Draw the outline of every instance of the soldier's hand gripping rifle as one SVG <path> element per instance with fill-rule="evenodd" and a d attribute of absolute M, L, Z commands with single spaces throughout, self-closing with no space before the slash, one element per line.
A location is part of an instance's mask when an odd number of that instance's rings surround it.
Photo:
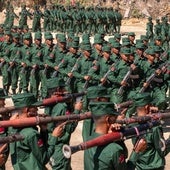
<path fill-rule="evenodd" d="M 61 65 L 63 64 L 64 60 L 62 59 L 60 63 L 59 63 L 57 67 L 58 67 L 58 69 L 54 71 L 51 77 L 52 77 L 52 78 L 57 76 L 58 75 L 58 71 Z"/>
<path fill-rule="evenodd" d="M 77 64 L 80 58 L 81 57 L 78 57 L 73 67 L 70 72 L 71 73 L 73 73 L 77 67 Z M 67 85 L 70 85 L 71 79 L 71 77 L 70 77 L 66 80 L 65 84 Z"/>
<path fill-rule="evenodd" d="M 5 63 L 5 59 L 3 62 L 0 62 L 0 70 L 2 68 Z"/>
<path fill-rule="evenodd" d="M 139 93 L 143 93 L 149 86 L 154 79 L 158 74 L 158 72 L 162 72 L 162 70 L 168 67 L 169 63 L 162 63 L 164 64 L 160 64 L 162 65 L 152 73 L 147 79 L 143 86 L 139 91 Z"/>
<path fill-rule="evenodd" d="M 14 57 L 10 65 L 7 70 L 8 72 L 12 72 L 11 71 L 15 64 L 15 61 L 16 57 Z"/>
<path fill-rule="evenodd" d="M 115 69 L 115 63 L 113 63 L 110 67 L 109 69 L 102 78 L 104 81 L 99 84 L 99 86 L 105 85 L 104 84 L 108 76 L 113 69 Z"/>
<path fill-rule="evenodd" d="M 130 128 L 121 132 L 113 132 L 108 134 L 102 135 L 96 138 L 79 144 L 80 145 L 72 146 L 64 145 L 62 151 L 63 149 L 63 153 L 66 158 L 70 158 L 72 154 L 73 154 L 79 151 L 88 149 L 92 147 L 98 146 L 102 146 L 108 144 L 112 142 L 117 141 L 124 139 L 131 138 L 137 136 L 142 135 L 146 133 L 147 133 L 148 129 L 151 129 L 152 127 L 160 125 L 160 122 L 158 121 L 155 121 L 147 123 L 131 128 Z"/>
<path fill-rule="evenodd" d="M 131 75 L 133 70 L 131 66 L 130 65 L 130 69 L 129 70 L 124 77 L 122 81 L 123 82 L 127 83 L 127 82 L 129 79 Z M 122 85 L 121 85 L 118 91 L 118 94 L 121 95 L 122 95 L 124 91 L 124 87 L 126 86 Z M 136 59 L 133 64 L 135 65 L 136 63 Z"/>

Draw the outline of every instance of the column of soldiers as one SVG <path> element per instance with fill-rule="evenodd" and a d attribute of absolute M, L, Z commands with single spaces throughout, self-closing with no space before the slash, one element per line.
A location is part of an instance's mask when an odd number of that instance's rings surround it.
<path fill-rule="evenodd" d="M 5 26 L 11 29 L 13 25 L 14 21 L 15 18 L 19 19 L 19 25 L 22 29 L 27 23 L 28 18 L 33 19 L 32 26 L 32 31 L 35 32 L 39 31 L 42 29 L 45 31 L 51 31 L 62 32 L 66 33 L 69 30 L 73 30 L 76 34 L 83 33 L 85 32 L 90 34 L 94 34 L 100 31 L 103 32 L 103 31 L 107 33 L 108 34 L 112 34 L 115 32 L 120 32 L 120 29 L 122 17 L 121 13 L 117 10 L 115 10 L 111 7 L 109 8 L 99 7 L 95 7 L 91 6 L 86 8 L 81 6 L 71 6 L 65 7 L 62 5 L 56 5 L 48 7 L 44 6 L 43 13 L 40 9 L 39 6 L 36 5 L 32 14 L 29 10 L 27 10 L 25 5 L 23 5 L 19 14 L 19 16 L 16 15 L 12 6 L 9 6 L 6 10 L 6 17 L 4 22 Z M 41 27 L 41 20 L 43 20 L 43 24 Z"/>

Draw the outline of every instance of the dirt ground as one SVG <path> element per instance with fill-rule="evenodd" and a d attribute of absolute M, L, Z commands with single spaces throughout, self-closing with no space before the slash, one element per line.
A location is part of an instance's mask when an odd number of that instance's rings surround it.
<path fill-rule="evenodd" d="M 132 31 L 136 33 L 136 39 L 138 39 L 141 34 L 145 34 L 145 32 L 146 20 L 130 19 L 132 20 L 124 20 L 123 23 L 121 30 L 121 32 L 132 32 Z M 80 151 L 72 155 L 72 169 L 75 170 L 83 170 L 83 151 Z M 81 137 L 82 130 L 82 126 L 83 122 L 81 120 L 78 125 L 75 131 L 72 135 L 71 142 L 70 140 L 70 145 L 73 146 L 78 144 L 82 142 L 82 135 Z M 170 153 L 166 158 L 166 170 L 169 170 L 170 168 Z M 167 139 L 170 134 L 170 127 L 168 126 L 169 124 L 166 126 L 165 139 L 166 137 Z M 132 149 L 131 140 L 127 140 L 126 142 L 129 152 L 130 153 Z M 7 163 L 6 164 L 6 169 L 9 170 L 13 170 L 12 166 L 11 168 L 10 158 L 9 158 Z M 11 106 L 12 104 L 11 100 L 8 99 L 6 104 L 8 105 L 6 106 Z M 1 78 L 0 76 L 0 87 L 2 87 L 2 83 Z M 2 23 L 3 22 L 3 18 L 1 18 L 0 23 Z M 93 41 L 93 36 L 91 39 L 92 43 Z M 110 37 L 106 37 L 106 41 L 108 38 Z M 43 110 L 40 110 L 40 112 L 43 112 Z M 50 167 L 48 165 L 49 170 L 50 170 Z M 30 24 L 28 25 L 31 25 L 31 22 L 29 22 Z M 16 22 L 17 24 L 17 21 Z"/>

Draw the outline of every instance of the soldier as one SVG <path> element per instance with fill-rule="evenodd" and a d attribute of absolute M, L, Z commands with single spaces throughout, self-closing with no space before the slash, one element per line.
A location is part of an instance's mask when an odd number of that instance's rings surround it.
<path fill-rule="evenodd" d="M 34 43 L 32 49 L 32 53 L 31 64 L 32 66 L 30 74 L 30 92 L 34 94 L 36 98 L 37 98 L 39 94 L 38 91 L 40 83 L 40 71 L 43 70 L 43 65 L 44 65 L 43 61 L 44 55 L 44 47 L 42 45 L 42 36 L 41 32 L 36 32 L 34 36 Z"/>
<path fill-rule="evenodd" d="M 0 156 L 0 170 L 5 170 L 5 164 L 8 158 L 9 152 L 9 146 L 6 144 L 4 144 L 0 146 L 0 151 L 1 149 Z M 0 108 L 5 108 L 5 99 L 8 98 L 7 94 L 6 96 L 4 90 L 5 89 L 0 88 Z M 8 134 L 8 129 L 6 128 L 1 127 L 0 130 L 0 137 L 6 137 Z M 1 121 L 6 120 L 10 119 L 9 118 L 9 114 L 5 113 L 7 114 L 2 115 L 4 114 L 0 115 L 0 119 Z M 2 149 L 3 147 L 3 151 Z"/>
<path fill-rule="evenodd" d="M 4 43 L 2 45 L 1 52 L 2 50 L 1 55 L 1 67 L 2 77 L 2 81 L 3 87 L 7 95 L 9 93 L 9 89 L 11 84 L 11 78 L 9 72 L 7 71 L 9 66 L 8 61 L 9 63 L 9 58 L 8 58 L 10 55 L 11 50 L 10 49 L 12 45 L 12 35 L 10 31 L 5 31 L 4 35 L 5 39 Z"/>
<path fill-rule="evenodd" d="M 12 166 L 13 166 L 14 170 L 20 170 L 24 168 L 26 170 L 34 169 L 37 170 L 45 170 L 46 168 L 45 166 L 48 162 L 50 158 L 54 151 L 54 147 L 57 140 L 58 139 L 56 138 L 61 136 L 63 132 L 63 128 L 64 124 L 61 124 L 53 130 L 49 137 L 48 141 L 47 134 L 47 129 L 43 126 L 41 126 L 41 129 L 39 133 L 38 130 L 36 126 L 26 127 L 12 129 L 11 128 L 10 133 L 15 133 L 13 132 L 19 133 L 24 136 L 24 140 L 10 144 L 10 150 Z M 10 118 L 22 121 L 23 117 L 24 118 L 30 117 L 30 112 L 35 114 L 36 116 L 38 110 L 35 104 L 36 100 L 33 94 L 29 93 L 23 93 L 21 94 L 13 95 L 12 99 L 14 104 L 14 106 L 18 108 L 18 113 L 17 113 Z"/>
<path fill-rule="evenodd" d="M 22 59 L 21 64 L 20 79 L 19 92 L 20 94 L 23 90 L 24 93 L 28 93 L 28 89 L 30 74 L 30 67 L 32 66 L 31 62 L 32 56 L 33 55 L 32 52 L 32 35 L 30 33 L 26 33 L 25 35 L 24 33 L 23 40 L 24 40 L 24 44 L 21 50 Z"/>
<path fill-rule="evenodd" d="M 43 15 L 39 8 L 37 7 L 39 6 L 35 6 L 35 7 L 34 11 L 33 16 L 32 31 L 34 32 L 41 31 L 41 19 L 43 16 Z"/>
<path fill-rule="evenodd" d="M 146 35 L 151 41 L 153 37 L 153 26 L 152 17 L 149 17 L 148 20 L 146 27 Z"/>
<path fill-rule="evenodd" d="M 117 10 L 119 9 L 115 9 L 115 13 L 116 23 L 116 28 L 115 32 L 120 33 L 120 29 L 122 20 L 123 19 L 122 14 Z"/>
<path fill-rule="evenodd" d="M 28 18 L 32 19 L 32 14 L 26 9 L 26 5 L 23 5 L 21 9 L 21 12 L 18 14 L 21 16 L 19 22 L 19 26 L 24 27 L 22 26 L 27 25 L 27 18 L 30 17 Z"/>
<path fill-rule="evenodd" d="M 134 166 L 138 156 L 139 152 L 144 150 L 146 147 L 146 143 L 141 141 L 140 146 L 138 144 L 132 153 L 130 158 L 128 168 L 125 161 L 126 157 L 123 147 L 117 143 L 113 142 L 110 143 L 105 145 L 92 147 L 87 150 L 85 150 L 85 162 L 84 169 L 87 170 L 93 170 L 106 169 L 119 170 L 134 169 Z M 113 124 L 119 114 L 112 108 L 114 108 L 114 104 L 110 102 L 91 102 L 90 106 L 92 114 L 95 124 L 95 130 L 89 139 L 93 139 L 102 135 L 107 134 L 109 133 L 109 129 L 112 127 L 112 123 L 108 120 L 112 119 Z"/>
<path fill-rule="evenodd" d="M 144 136 L 147 142 L 148 146 L 144 152 L 139 153 L 139 157 L 136 163 L 136 169 L 139 170 L 143 169 L 144 170 L 164 170 L 165 162 L 164 152 L 165 150 L 164 145 L 165 147 L 165 143 L 163 135 L 163 130 L 161 126 L 157 126 L 152 128 L 152 132 L 150 133 L 146 133 Z M 154 107 L 150 104 L 152 103 L 152 99 L 150 95 L 150 93 L 139 93 L 135 95 L 133 99 L 135 102 L 134 104 L 136 107 L 137 116 L 146 116 L 150 114 L 151 114 L 151 107 Z M 133 144 L 135 144 L 137 139 L 136 137 L 134 140 L 133 138 Z"/>
<path fill-rule="evenodd" d="M 8 62 L 9 66 L 7 70 L 9 72 L 11 79 L 11 85 L 12 93 L 15 94 L 16 94 L 16 90 L 18 86 L 18 81 L 20 68 L 21 58 L 22 57 L 21 54 L 21 49 L 22 45 L 21 45 L 19 40 L 20 36 L 18 33 L 14 33 L 16 34 L 13 34 L 13 42 L 10 47 L 9 51 L 6 55 L 6 61 Z"/>
<path fill-rule="evenodd" d="M 55 150 L 53 154 L 50 159 L 50 164 L 52 168 L 52 170 L 71 170 L 71 159 L 66 159 L 63 154 L 62 152 L 62 148 L 64 144 L 67 144 L 68 145 L 70 141 L 71 135 L 75 129 L 77 125 L 77 123 L 75 120 L 74 122 L 72 121 L 65 125 L 62 136 L 57 140 L 55 146 Z M 71 100 L 67 100 L 67 101 L 62 103 L 58 103 L 49 107 L 49 111 L 48 114 L 53 117 L 64 115 L 68 115 L 72 113 L 79 114 L 80 111 L 82 107 L 81 108 L 82 104 L 81 102 L 75 104 L 75 110 L 73 109 Z M 47 80 L 47 87 L 49 94 L 51 97 L 57 93 L 63 94 L 67 92 L 65 89 L 65 85 L 64 81 L 59 79 L 60 78 L 54 77 L 56 78 L 51 78 Z M 48 129 L 50 133 L 51 133 L 56 126 L 58 126 L 57 123 L 52 123 L 48 124 Z"/>
<path fill-rule="evenodd" d="M 157 36 L 161 35 L 161 26 L 160 19 L 156 19 L 156 23 L 154 27 L 154 34 Z"/>

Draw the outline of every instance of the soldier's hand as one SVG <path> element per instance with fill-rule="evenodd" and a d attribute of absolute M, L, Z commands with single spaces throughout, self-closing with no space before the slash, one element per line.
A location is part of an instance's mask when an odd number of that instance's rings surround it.
<path fill-rule="evenodd" d="M 4 62 L 5 61 L 4 58 L 0 58 L 0 62 Z"/>
<path fill-rule="evenodd" d="M 143 85 L 143 87 L 147 88 L 148 87 L 148 83 L 145 82 Z"/>
<path fill-rule="evenodd" d="M 80 110 L 78 111 L 82 110 L 83 106 L 83 102 L 81 101 L 77 102 L 76 101 L 74 108 L 76 110 Z"/>
<path fill-rule="evenodd" d="M 147 142 L 144 138 L 140 138 L 142 139 L 139 139 L 135 145 L 133 150 L 137 153 L 145 151 L 147 147 Z"/>
<path fill-rule="evenodd" d="M 45 64 L 44 67 L 47 68 L 48 68 L 48 64 Z"/>
<path fill-rule="evenodd" d="M 35 65 L 32 66 L 33 69 L 36 69 L 37 67 L 36 63 Z"/>
<path fill-rule="evenodd" d="M 124 81 L 121 81 L 121 86 L 126 86 L 128 84 Z"/>
<path fill-rule="evenodd" d="M 22 62 L 21 65 L 24 67 L 28 66 L 25 64 L 27 63 Z"/>
<path fill-rule="evenodd" d="M 66 122 L 60 124 L 53 130 L 52 135 L 52 136 L 56 137 L 60 137 L 64 134 L 63 133 L 65 126 Z"/>
<path fill-rule="evenodd" d="M 100 80 L 103 85 L 107 80 L 107 78 L 101 78 L 101 80 Z"/>
<path fill-rule="evenodd" d="M 136 65 L 132 64 L 130 66 L 132 70 L 135 70 L 136 69 Z"/>
<path fill-rule="evenodd" d="M 157 75 L 160 75 L 162 71 L 160 70 L 162 69 L 157 69 L 156 72 Z"/>
<path fill-rule="evenodd" d="M 56 66 L 54 68 L 57 72 L 59 68 L 60 67 Z"/>
<path fill-rule="evenodd" d="M 5 163 L 6 159 L 6 156 L 4 154 L 0 154 L 0 166 L 1 166 Z"/>
<path fill-rule="evenodd" d="M 12 116 L 10 118 L 10 120 L 13 120 L 18 119 L 19 115 L 18 113 L 16 113 L 12 114 Z"/>
<path fill-rule="evenodd" d="M 73 73 L 68 73 L 68 77 L 72 78 L 73 77 Z"/>
<path fill-rule="evenodd" d="M 87 75 L 85 76 L 84 77 L 85 80 L 90 80 L 90 76 Z"/>
<path fill-rule="evenodd" d="M 122 125 L 118 123 L 114 123 L 113 125 L 112 123 L 108 132 L 110 133 L 121 129 Z"/>

